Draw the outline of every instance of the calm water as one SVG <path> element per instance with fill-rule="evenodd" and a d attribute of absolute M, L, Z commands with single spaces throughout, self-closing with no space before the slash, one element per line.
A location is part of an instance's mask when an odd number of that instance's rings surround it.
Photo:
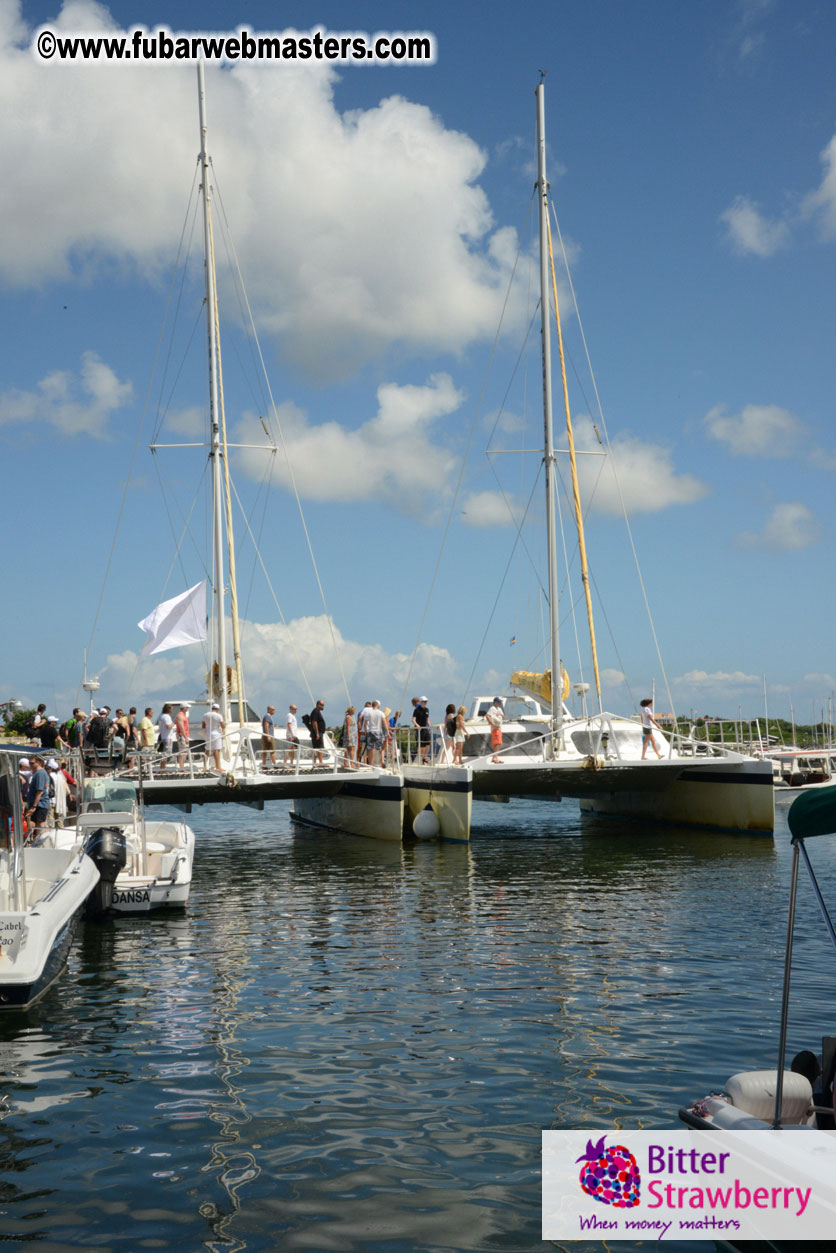
<path fill-rule="evenodd" d="M 29 1015 L 0 1016 L 0 1242 L 44 1249 L 385 1251 L 541 1249 L 539 1151 L 542 1128 L 675 1127 L 678 1105 L 720 1084 L 736 1069 L 775 1064 L 790 847 L 782 819 L 772 841 L 605 824 L 582 825 L 576 807 L 520 802 L 476 805 L 471 848 L 430 844 L 400 848 L 295 830 L 281 805 L 258 813 L 230 806 L 193 815 L 198 844 L 191 903 L 185 915 L 115 921 L 81 930 L 63 979 Z M 826 974 L 833 969 L 811 907 L 801 917 L 797 1006 L 789 1049 L 811 1046 L 834 1026 Z M 836 854 L 813 847 L 824 884 L 834 885 Z"/>

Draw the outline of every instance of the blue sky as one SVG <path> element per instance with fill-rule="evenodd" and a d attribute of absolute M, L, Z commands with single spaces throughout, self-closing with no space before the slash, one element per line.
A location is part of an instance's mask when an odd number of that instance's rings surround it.
<path fill-rule="evenodd" d="M 207 70 L 210 148 L 225 216 L 245 281 L 340 658 L 336 656 L 282 453 L 233 452 L 233 481 L 258 542 L 269 584 L 236 515 L 247 687 L 255 705 L 326 696 L 328 713 L 374 697 L 393 707 L 427 693 L 434 710 L 503 688 L 512 669 L 543 666 L 543 494 L 537 454 L 490 456 L 487 450 L 533 448 L 541 438 L 538 343 L 525 329 L 532 314 L 534 88 L 545 70 L 549 176 L 604 416 L 599 416 L 564 273 L 560 271 L 572 408 L 580 447 L 592 449 L 605 423 L 613 456 L 581 458 L 605 707 L 628 713 L 655 686 L 658 708 L 683 712 L 762 715 L 765 683 L 770 715 L 818 717 L 836 689 L 831 554 L 836 446 L 833 437 L 836 205 L 836 8 L 826 3 L 525 3 L 497 11 L 474 4 L 203 4 L 160 3 L 5 3 L 0 14 L 3 182 L 0 188 L 0 313 L 4 351 L 0 420 L 7 540 L 0 694 L 66 711 L 76 702 L 85 655 L 112 706 L 198 693 L 206 664 L 199 644 L 137 664 L 141 617 L 203 576 L 205 456 L 192 448 L 150 455 L 147 444 L 197 440 L 206 406 L 199 250 L 195 235 L 173 335 L 154 370 L 174 260 L 190 201 L 199 139 L 194 66 L 61 65 L 36 61 L 28 45 L 42 23 L 73 31 L 166 27 L 171 31 L 308 29 L 432 31 L 439 51 L 434 66 L 233 66 Z M 227 413 L 232 439 L 257 442 L 269 402 L 243 364 L 249 351 L 222 244 L 219 253 Z M 588 651 L 569 608 L 581 596 L 574 561 L 562 609 L 561 654 L 573 680 L 590 680 Z M 612 478 L 615 463 L 661 652 L 657 656 Z M 511 269 L 519 253 L 517 282 L 494 346 Z M 192 536 L 178 547 L 182 517 L 192 508 Z"/>

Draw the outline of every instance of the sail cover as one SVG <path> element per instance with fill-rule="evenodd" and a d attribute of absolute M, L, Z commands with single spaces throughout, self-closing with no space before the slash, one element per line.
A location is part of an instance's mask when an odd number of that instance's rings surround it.
<path fill-rule="evenodd" d="M 207 640 L 206 593 L 205 580 L 184 593 L 161 603 L 145 618 L 137 624 L 148 636 L 141 655 L 146 656 L 183 645 Z"/>

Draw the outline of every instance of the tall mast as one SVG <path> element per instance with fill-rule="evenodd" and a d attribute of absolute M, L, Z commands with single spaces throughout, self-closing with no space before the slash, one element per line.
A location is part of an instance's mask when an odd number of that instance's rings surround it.
<path fill-rule="evenodd" d="M 200 161 L 202 185 L 205 267 L 205 292 L 207 323 L 209 371 L 210 441 L 210 457 L 212 462 L 213 518 L 213 545 L 217 630 L 216 659 L 218 670 L 217 698 L 225 721 L 229 720 L 225 634 L 224 555 L 223 499 L 222 486 L 222 454 L 219 418 L 220 411 L 219 393 L 218 350 L 215 314 L 216 304 L 216 282 L 211 224 L 211 191 L 209 161 L 206 143 L 206 118 L 204 72 L 203 61 L 198 61 L 198 79 L 200 132 Z M 214 690 L 212 669 L 210 668 L 210 695 Z"/>
<path fill-rule="evenodd" d="M 538 192 L 540 263 L 540 289 L 544 423 L 544 448 L 550 628 L 550 651 L 552 711 L 551 724 L 553 742 L 558 751 L 562 746 L 563 724 L 562 679 L 559 644 L 559 620 L 554 476 L 555 464 L 553 436 L 550 334 L 548 273 L 549 265 L 547 230 L 548 226 L 548 186 L 546 176 L 544 103 L 544 86 L 541 81 L 536 90 L 537 106 Z"/>

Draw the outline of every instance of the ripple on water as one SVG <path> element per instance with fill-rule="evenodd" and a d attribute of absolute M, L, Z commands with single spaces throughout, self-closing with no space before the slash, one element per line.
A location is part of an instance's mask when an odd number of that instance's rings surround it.
<path fill-rule="evenodd" d="M 191 905 L 184 915 L 121 919 L 82 930 L 65 977 L 29 1015 L 0 1018 L 5 1172 L 3 1238 L 44 1248 L 272 1250 L 531 1250 L 540 1248 L 539 1133 L 549 1127 L 675 1126 L 678 1104 L 722 1082 L 735 1069 L 761 1064 L 776 1035 L 788 864 L 785 831 L 772 841 L 580 821 L 575 807 L 515 803 L 476 807 L 474 844 L 397 846 L 293 831 L 282 808 L 195 816 L 198 845 Z M 812 1042 L 826 1017 L 817 978 L 802 975 L 792 1046 Z M 800 912 L 800 944 L 816 966 L 815 920 L 806 908 Z"/>

